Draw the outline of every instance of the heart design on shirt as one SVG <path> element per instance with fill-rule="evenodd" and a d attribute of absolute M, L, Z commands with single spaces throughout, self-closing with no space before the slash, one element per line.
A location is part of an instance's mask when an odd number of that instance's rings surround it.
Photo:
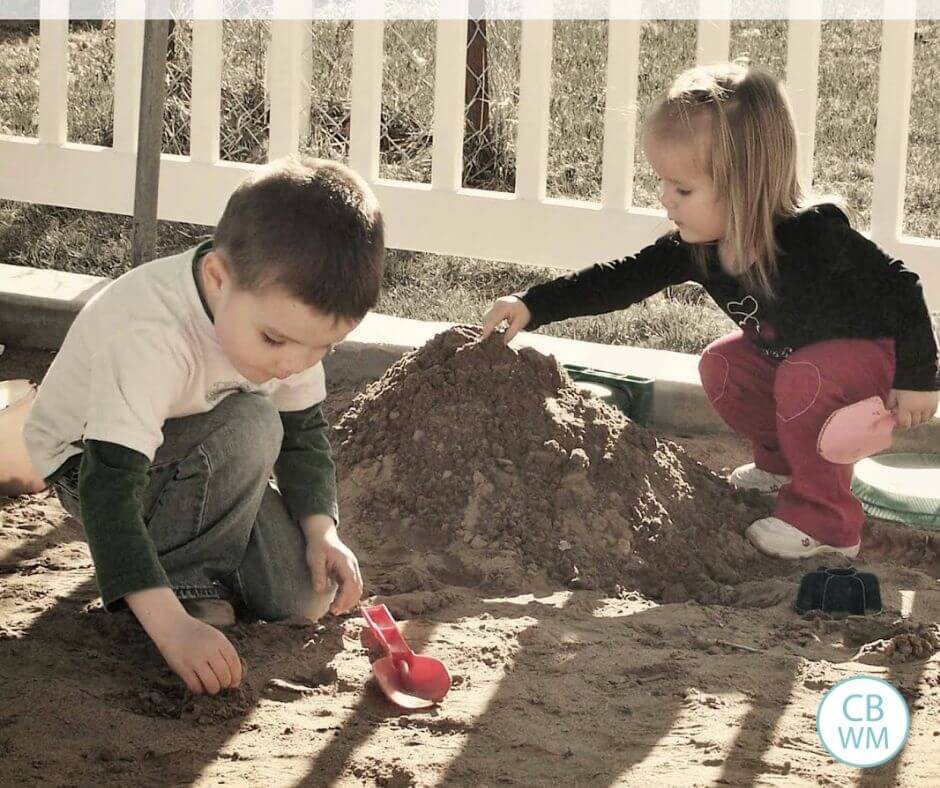
<path fill-rule="evenodd" d="M 728 302 L 727 307 L 728 313 L 733 316 L 740 327 L 745 327 L 748 323 L 748 321 L 752 321 L 758 332 L 760 331 L 760 323 L 755 316 L 759 310 L 759 304 L 753 296 L 749 295 L 740 301 L 734 301 Z"/>

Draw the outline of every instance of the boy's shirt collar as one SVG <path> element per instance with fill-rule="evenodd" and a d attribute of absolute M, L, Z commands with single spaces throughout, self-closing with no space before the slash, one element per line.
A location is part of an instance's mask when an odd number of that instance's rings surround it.
<path fill-rule="evenodd" d="M 200 276 L 202 259 L 213 247 L 212 239 L 208 239 L 197 246 L 193 252 L 192 271 L 193 281 L 200 301 L 208 319 L 214 326 L 214 318 L 211 312 L 200 284 Z"/>

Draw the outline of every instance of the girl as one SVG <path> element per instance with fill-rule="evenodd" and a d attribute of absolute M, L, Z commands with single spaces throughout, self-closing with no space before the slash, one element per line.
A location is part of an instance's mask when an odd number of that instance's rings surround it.
<path fill-rule="evenodd" d="M 521 330 L 576 316 L 600 314 L 629 306 L 669 286 L 690 280 L 698 282 L 741 329 L 709 345 L 698 365 L 707 398 L 730 427 L 753 442 L 754 462 L 736 469 L 729 478 L 735 487 L 779 492 L 773 516 L 756 521 L 746 531 L 751 542 L 766 554 L 792 560 L 830 551 L 853 557 L 858 553 L 864 514 L 849 490 L 853 467 L 828 463 L 817 452 L 817 437 L 827 417 L 838 408 L 878 394 L 906 428 L 930 419 L 938 405 L 937 348 L 918 277 L 850 227 L 844 212 L 829 203 L 806 208 L 797 170 L 796 132 L 789 104 L 778 81 L 762 70 L 737 63 L 689 69 L 678 77 L 665 97 L 655 106 L 643 129 L 643 150 L 662 182 L 661 201 L 676 229 L 633 256 L 591 267 L 497 300 L 483 319 L 484 338 L 505 320 L 507 343 Z"/>

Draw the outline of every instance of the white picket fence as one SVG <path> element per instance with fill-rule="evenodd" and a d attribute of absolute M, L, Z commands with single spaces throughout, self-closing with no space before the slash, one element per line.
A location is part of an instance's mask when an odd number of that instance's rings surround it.
<path fill-rule="evenodd" d="M 609 27 L 601 202 L 546 198 L 553 22 L 523 19 L 515 194 L 462 188 L 466 20 L 437 21 L 432 175 L 430 184 L 379 179 L 379 141 L 385 24 L 381 19 L 354 22 L 349 163 L 374 186 L 387 217 L 389 246 L 445 254 L 573 268 L 628 253 L 668 228 L 663 212 L 633 206 L 634 151 L 641 20 L 610 20 Z M 143 33 L 142 20 L 117 20 L 115 30 L 113 148 L 67 142 L 67 20 L 46 18 L 41 22 L 39 138 L 0 136 L 0 198 L 125 214 L 132 214 Z M 870 237 L 921 275 L 932 309 L 940 309 L 940 241 L 901 235 L 913 62 L 914 20 L 883 21 Z M 220 18 L 193 22 L 191 156 L 162 156 L 158 213 L 161 219 L 211 225 L 216 221 L 231 190 L 254 165 L 219 160 L 223 36 Z M 310 110 L 302 79 L 310 53 L 310 22 L 273 20 L 269 56 L 270 158 L 295 152 Z M 820 21 L 790 20 L 786 80 L 800 130 L 802 171 L 812 173 L 820 43 Z M 697 62 L 728 60 L 730 33 L 729 20 L 701 20 L 698 25 Z M 200 6 L 200 12 L 213 12 L 213 1 Z"/>

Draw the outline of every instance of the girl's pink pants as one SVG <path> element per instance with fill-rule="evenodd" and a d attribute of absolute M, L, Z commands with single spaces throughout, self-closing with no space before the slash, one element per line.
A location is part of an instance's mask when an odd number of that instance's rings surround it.
<path fill-rule="evenodd" d="M 875 395 L 887 399 L 895 372 L 894 340 L 837 339 L 818 343 L 797 350 L 781 361 L 766 357 L 740 330 L 709 345 L 703 352 L 699 366 L 703 387 L 714 408 L 731 428 L 752 442 L 756 467 L 772 473 L 792 475 L 792 481 L 780 490 L 773 514 L 823 543 L 847 547 L 859 542 L 864 519 L 862 507 L 851 493 L 852 465 L 835 465 L 818 456 L 817 447 L 818 432 L 834 410 Z"/>

